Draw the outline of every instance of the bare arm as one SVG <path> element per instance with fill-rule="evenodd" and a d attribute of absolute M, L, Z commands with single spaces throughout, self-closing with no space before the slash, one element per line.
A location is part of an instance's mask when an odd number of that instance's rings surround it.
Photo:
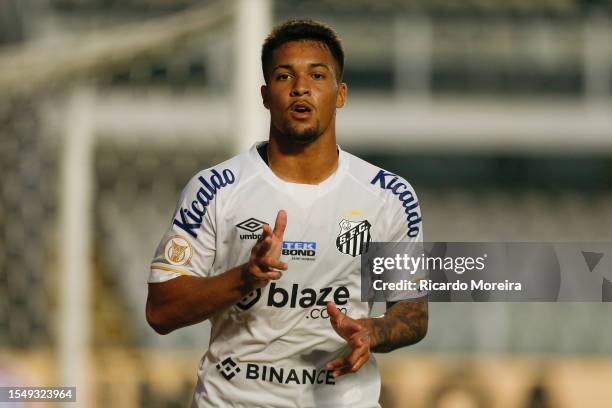
<path fill-rule="evenodd" d="M 428 324 L 428 304 L 426 296 L 415 300 L 409 300 L 393 303 L 387 303 L 387 310 L 384 316 L 377 318 L 362 319 L 359 322 L 368 330 L 370 339 L 370 348 L 372 352 L 379 352 L 386 353 L 402 347 L 417 343 L 424 338 L 427 332 Z"/>
<path fill-rule="evenodd" d="M 162 283 L 150 283 L 148 287 L 148 294 L 146 308 L 146 318 L 151 327 L 160 334 L 166 334 L 176 329 L 204 321 L 214 314 L 231 306 L 253 290 L 265 286 L 271 280 L 278 280 L 282 275 L 281 271 L 287 270 L 287 264 L 279 260 L 284 232 L 287 220 L 286 213 L 281 210 L 277 216 L 274 232 L 268 225 L 264 225 L 262 235 L 251 251 L 249 261 L 214 277 L 181 276 Z"/>
<path fill-rule="evenodd" d="M 160 334 L 166 334 L 176 329 L 198 323 L 207 319 L 217 311 L 222 310 L 234 304 L 242 297 L 254 289 L 254 285 L 246 279 L 244 271 L 246 264 L 233 268 L 220 275 L 208 278 L 191 276 L 181 276 L 162 283 L 149 283 L 146 310 L 147 322 Z"/>
<path fill-rule="evenodd" d="M 326 364 L 326 368 L 332 370 L 334 378 L 343 375 L 356 372 L 368 361 L 371 352 L 387 352 L 416 343 L 425 337 L 427 331 L 428 317 L 428 306 L 427 297 L 393 303 L 387 303 L 387 311 L 384 316 L 377 318 L 370 318 L 354 320 L 340 312 L 333 303 L 329 303 L 327 307 L 332 326 L 339 335 L 346 340 L 351 349 L 350 354 L 335 359 Z"/>

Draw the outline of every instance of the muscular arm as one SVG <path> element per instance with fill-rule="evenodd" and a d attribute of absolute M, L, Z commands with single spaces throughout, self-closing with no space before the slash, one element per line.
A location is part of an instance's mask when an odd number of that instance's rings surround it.
<path fill-rule="evenodd" d="M 384 316 L 377 318 L 362 319 L 358 322 L 365 327 L 369 333 L 370 341 L 370 351 L 375 352 L 386 353 L 402 347 L 410 345 L 418 342 L 426 336 L 428 324 L 428 304 L 426 296 L 415 300 L 409 300 L 393 303 L 387 303 L 387 310 Z"/>
<path fill-rule="evenodd" d="M 245 274 L 246 264 L 231 269 L 220 275 L 212 277 L 181 276 L 162 283 L 149 283 L 146 310 L 146 317 L 149 324 L 157 333 L 166 334 L 176 329 L 198 323 L 207 319 L 213 314 L 230 306 L 254 289 L 254 285 L 247 278 Z"/>
<path fill-rule="evenodd" d="M 352 350 L 348 355 L 339 357 L 326 364 L 326 369 L 333 370 L 333 377 L 357 372 L 368 360 L 371 352 L 387 352 L 416 343 L 425 337 L 427 331 L 428 315 L 428 309 L 427 296 L 418 299 L 401 301 L 396 303 L 387 303 L 387 311 L 384 316 L 377 318 L 370 318 L 354 320 L 339 311 L 334 304 L 330 302 L 327 307 L 332 327 L 340 336 L 346 340 Z"/>
<path fill-rule="evenodd" d="M 160 334 L 166 334 L 176 329 L 204 321 L 214 314 L 231 306 L 254 289 L 261 288 L 268 284 L 269 280 L 278 280 L 282 275 L 282 271 L 287 270 L 287 264 L 279 260 L 287 217 L 285 211 L 281 210 L 277 216 L 273 232 L 268 224 L 264 225 L 262 235 L 253 248 L 248 262 L 233 268 L 217 276 L 209 277 L 181 276 L 162 283 L 149 283 L 146 309 L 146 318 L 151 327 Z"/>

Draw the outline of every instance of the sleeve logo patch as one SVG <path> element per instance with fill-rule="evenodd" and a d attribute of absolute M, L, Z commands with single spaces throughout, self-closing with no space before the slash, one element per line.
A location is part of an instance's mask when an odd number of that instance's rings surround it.
<path fill-rule="evenodd" d="M 173 265 L 180 266 L 187 265 L 190 261 L 193 254 L 192 246 L 187 240 L 182 237 L 178 236 L 172 236 L 166 244 L 164 252 L 166 261 Z"/>
<path fill-rule="evenodd" d="M 381 189 L 390 190 L 398 199 L 401 202 L 405 212 L 408 229 L 407 235 L 410 237 L 414 237 L 418 236 L 420 229 L 420 225 L 422 220 L 420 212 L 417 208 L 419 204 L 414 193 L 407 185 L 400 181 L 398 177 L 394 174 L 380 170 L 376 176 L 371 181 L 371 185 L 378 185 Z M 386 179 L 390 177 L 390 181 Z"/>

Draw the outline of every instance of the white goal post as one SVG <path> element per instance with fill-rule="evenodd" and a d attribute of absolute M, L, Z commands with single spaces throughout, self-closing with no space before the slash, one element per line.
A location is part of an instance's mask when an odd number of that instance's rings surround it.
<path fill-rule="evenodd" d="M 27 47 L 13 52 L 11 58 L 17 65 L 31 71 L 32 82 L 18 81 L 15 75 L 23 76 L 1 62 L 8 59 L 0 59 L 0 87 L 15 95 L 28 93 L 48 81 L 69 81 L 71 76 L 120 65 L 142 54 L 160 53 L 165 49 L 179 46 L 188 37 L 202 33 L 229 21 L 233 24 L 235 51 L 234 60 L 237 70 L 235 74 L 239 80 L 234 81 L 235 114 L 242 119 L 234 124 L 232 145 L 235 151 L 251 144 L 256 135 L 265 133 L 266 120 L 256 92 L 262 81 L 258 55 L 262 40 L 271 28 L 272 0 L 235 0 L 233 4 L 220 1 L 203 8 L 182 12 L 175 15 L 103 33 L 99 32 L 84 41 L 67 40 L 74 47 L 65 47 L 70 53 L 51 56 L 49 50 Z M 62 144 L 60 222 L 61 250 L 59 311 L 57 336 L 60 379 L 62 385 L 77 386 L 79 406 L 91 406 L 90 367 L 91 344 L 92 252 L 94 225 L 92 203 L 94 180 L 94 153 L 96 138 L 110 133 L 104 132 L 104 119 L 99 117 L 95 89 L 85 84 L 73 85 L 66 112 Z M 44 60 L 46 68 L 41 68 Z M 134 124 L 127 126 L 133 130 Z"/>

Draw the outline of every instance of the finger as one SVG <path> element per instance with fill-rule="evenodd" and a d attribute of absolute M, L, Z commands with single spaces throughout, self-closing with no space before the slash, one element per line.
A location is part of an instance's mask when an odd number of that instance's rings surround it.
<path fill-rule="evenodd" d="M 271 269 L 275 269 L 284 271 L 288 269 L 288 264 L 279 260 L 271 259 L 269 257 L 265 259 L 264 258 L 264 262 L 267 267 Z"/>
<path fill-rule="evenodd" d="M 367 347 L 369 344 L 369 338 L 366 332 L 360 328 L 360 330 L 354 333 L 349 337 L 348 342 L 353 346 L 355 346 L 352 348 L 359 347 Z"/>
<path fill-rule="evenodd" d="M 329 315 L 331 319 L 336 320 L 338 324 L 342 324 L 344 329 L 344 327 L 352 329 L 352 330 L 361 328 L 361 326 L 352 319 L 348 317 L 339 310 L 333 302 L 327 302 L 327 310 Z"/>
<path fill-rule="evenodd" d="M 255 265 L 256 271 L 251 272 L 253 277 L 259 280 L 277 280 L 283 277 L 283 271 L 274 269 L 270 269 L 265 266 Z"/>
<path fill-rule="evenodd" d="M 258 255 L 255 260 L 255 262 L 262 270 L 266 271 L 275 269 L 278 270 L 284 270 L 288 269 L 288 264 L 275 258 L 268 253 L 263 255 Z"/>
<path fill-rule="evenodd" d="M 264 273 L 266 279 L 271 280 L 279 280 L 282 276 L 282 272 L 278 271 L 270 271 Z"/>
<path fill-rule="evenodd" d="M 337 308 L 335 304 L 332 302 L 328 302 L 327 305 L 327 310 L 331 320 L 332 320 L 332 324 L 337 323 L 335 322 L 340 323 L 340 322 L 344 316 Z"/>
<path fill-rule="evenodd" d="M 327 310 L 330 317 L 331 324 L 336 328 L 342 331 L 342 336 L 346 338 L 347 337 L 362 330 L 361 325 L 354 320 L 348 317 L 339 310 L 333 302 L 327 302 Z"/>
<path fill-rule="evenodd" d="M 362 339 L 363 335 L 358 332 L 362 332 L 362 326 L 354 320 L 349 318 L 347 318 L 343 315 L 345 317 L 343 323 L 343 329 L 350 333 L 351 336 L 357 336 Z"/>
<path fill-rule="evenodd" d="M 263 224 L 262 229 L 262 237 L 260 238 L 264 239 L 270 236 L 272 236 L 273 233 L 271 227 L 268 225 L 270 224 Z"/>
<path fill-rule="evenodd" d="M 256 279 L 263 280 L 267 280 L 271 279 L 276 280 L 280 279 L 282 276 L 282 271 L 273 269 L 269 269 L 264 263 L 264 265 L 257 263 L 255 263 L 252 268 L 251 273 Z"/>
<path fill-rule="evenodd" d="M 255 279 L 261 281 L 267 281 L 268 279 L 268 273 L 269 272 L 264 269 L 262 269 L 259 265 L 255 264 L 256 265 L 253 265 L 250 271 L 251 276 Z"/>
<path fill-rule="evenodd" d="M 283 272 L 278 270 L 271 270 L 265 267 L 258 267 L 258 272 L 253 274 L 259 279 L 274 280 L 279 280 L 282 276 Z"/>
<path fill-rule="evenodd" d="M 256 244 L 255 248 L 255 252 L 258 257 L 262 257 L 263 256 L 271 249 L 272 243 L 272 238 L 269 236 L 262 239 Z"/>
<path fill-rule="evenodd" d="M 356 364 L 362 357 L 369 354 L 369 350 L 365 347 L 361 347 L 354 349 L 346 358 L 348 365 L 352 366 Z"/>
<path fill-rule="evenodd" d="M 266 283 L 271 280 L 278 280 L 282 278 L 282 272 L 275 271 L 272 271 L 268 272 L 261 272 L 253 273 L 252 276 L 255 281 L 263 283 Z"/>
<path fill-rule="evenodd" d="M 263 224 L 262 227 L 262 232 L 258 239 L 256 243 L 259 243 L 265 240 L 267 237 L 272 236 L 272 232 L 269 225 L 267 224 Z"/>
<path fill-rule="evenodd" d="M 287 223 L 287 214 L 284 210 L 280 210 L 277 215 L 274 228 L 273 234 L 282 241 Z"/>
<path fill-rule="evenodd" d="M 351 366 L 345 366 L 333 371 L 332 374 L 333 378 L 336 378 L 343 375 L 351 373 Z"/>
<path fill-rule="evenodd" d="M 352 365 L 351 370 L 353 372 L 357 372 L 369 359 L 369 354 L 364 354 L 366 355 L 363 355 Z"/>
<path fill-rule="evenodd" d="M 325 369 L 331 370 L 346 366 L 350 366 L 349 362 L 343 357 L 332 360 L 325 365 Z"/>

